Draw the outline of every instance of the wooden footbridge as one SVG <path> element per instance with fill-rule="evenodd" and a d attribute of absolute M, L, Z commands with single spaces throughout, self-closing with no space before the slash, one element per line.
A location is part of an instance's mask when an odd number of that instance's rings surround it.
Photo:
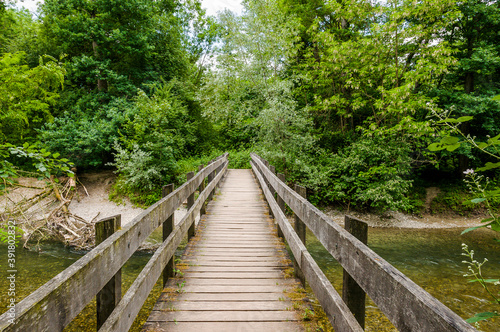
<path fill-rule="evenodd" d="M 155 283 L 162 276 L 165 287 L 142 331 L 260 331 L 304 331 L 303 326 L 288 293 L 296 284 L 296 278 L 285 278 L 289 268 L 282 240 L 288 244 L 298 279 L 309 284 L 336 332 L 364 330 L 366 293 L 400 331 L 440 332 L 445 331 L 476 331 L 473 327 L 410 280 L 366 246 L 366 224 L 346 216 L 346 229 L 339 226 L 306 200 L 304 187 L 296 186 L 294 191 L 286 183 L 283 175 L 275 173 L 274 168 L 257 155 L 252 155 L 252 170 L 227 170 L 228 154 L 211 161 L 206 167 L 201 166 L 196 174 L 188 173 L 187 182 L 175 190 L 172 185 L 164 187 L 162 199 L 138 216 L 127 227 L 120 228 L 120 217 L 109 218 L 96 225 L 96 240 L 99 244 L 90 252 L 16 305 L 14 320 L 8 312 L 0 316 L 0 331 L 62 331 L 92 299 L 97 298 L 97 331 L 128 331 Z M 121 297 L 121 268 L 148 236 L 159 226 L 163 227 L 163 242 L 125 294 Z M 327 250 L 345 268 L 342 296 L 338 294 L 304 246 L 306 227 L 314 234 Z M 184 267 L 174 265 L 175 251 L 186 235 L 190 240 L 183 255 Z M 188 213 L 178 222 L 173 220 L 174 211 L 187 200 Z M 284 212 L 286 207 L 295 214 L 295 223 L 291 225 Z M 220 187 L 220 194 L 212 200 L 216 187 Z M 199 214 L 199 223 L 194 222 Z"/>

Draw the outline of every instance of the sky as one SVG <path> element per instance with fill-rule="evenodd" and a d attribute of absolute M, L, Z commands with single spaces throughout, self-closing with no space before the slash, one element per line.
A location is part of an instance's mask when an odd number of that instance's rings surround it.
<path fill-rule="evenodd" d="M 212 16 L 216 15 L 218 11 L 221 11 L 226 8 L 240 15 L 242 11 L 242 6 L 240 0 L 202 0 L 202 6 L 207 10 L 207 14 Z M 32 11 L 36 10 L 36 3 L 44 0 L 18 0 L 18 7 L 24 7 Z"/>

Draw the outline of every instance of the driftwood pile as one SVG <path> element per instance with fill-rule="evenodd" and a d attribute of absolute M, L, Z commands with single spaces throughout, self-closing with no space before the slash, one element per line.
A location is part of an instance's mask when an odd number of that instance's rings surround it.
<path fill-rule="evenodd" d="M 94 220 L 88 221 L 70 212 L 68 206 L 77 194 L 76 185 L 77 178 L 52 178 L 28 183 L 21 180 L 9 186 L 6 193 L 0 197 L 0 224 L 5 224 L 7 220 L 15 220 L 17 228 L 23 229 L 24 247 L 28 248 L 32 245 L 44 240 L 57 240 L 78 250 L 88 250 L 94 245 Z"/>

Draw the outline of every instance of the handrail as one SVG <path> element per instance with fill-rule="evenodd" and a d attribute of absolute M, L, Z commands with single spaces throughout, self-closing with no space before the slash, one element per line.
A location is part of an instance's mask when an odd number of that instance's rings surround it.
<path fill-rule="evenodd" d="M 336 331 L 354 331 L 359 332 L 363 330 L 339 295 L 333 287 L 312 257 L 288 221 L 282 210 L 280 209 L 269 188 L 266 184 L 261 174 L 252 159 L 251 164 L 252 168 L 259 182 L 270 207 L 289 246 L 296 261 L 326 314 Z"/>
<path fill-rule="evenodd" d="M 73 319 L 96 295 L 117 272 L 151 233 L 173 214 L 186 198 L 196 191 L 205 178 L 222 167 L 225 171 L 228 163 L 227 158 L 229 154 L 225 153 L 197 173 L 193 178 L 134 218 L 128 225 L 121 230 L 113 234 L 76 262 L 29 295 L 15 306 L 16 318 L 12 324 L 6 312 L 0 316 L 0 331 L 62 331 Z M 207 187 L 200 196 L 205 199 L 223 175 L 221 171 Z M 194 211 L 198 211 L 201 205 L 199 198 L 196 204 L 189 210 L 187 217 L 183 218 L 183 225 L 193 223 L 187 220 L 192 218 Z M 174 231 L 160 247 L 165 248 L 165 242 L 173 241 L 175 234 L 179 235 L 179 231 Z M 165 266 L 168 260 L 162 260 L 161 265 Z M 163 256 L 169 254 L 162 250 Z"/>
<path fill-rule="evenodd" d="M 104 324 L 99 330 L 99 332 L 112 331 L 127 331 L 133 323 L 142 306 L 154 285 L 160 276 L 163 269 L 172 256 L 193 223 L 197 214 L 200 210 L 206 199 L 221 179 L 227 168 L 228 162 L 225 161 L 220 172 L 216 176 L 200 194 L 197 200 L 168 237 L 156 251 L 129 289 L 122 300 L 111 314 Z"/>
<path fill-rule="evenodd" d="M 266 182 L 307 226 L 327 250 L 343 267 L 349 274 L 363 289 L 398 329 L 402 331 L 477 331 L 463 319 L 424 290 L 324 214 L 288 186 L 269 170 L 261 158 L 255 154 L 251 154 L 252 166 L 265 192 L 268 190 Z M 290 247 L 298 263 L 303 262 L 304 256 L 304 251 L 296 246 L 295 239 L 285 232 L 289 224 L 278 212 L 273 209 L 273 213 L 278 213 L 278 221 L 287 241 L 291 240 Z M 322 306 L 335 328 L 336 322 L 332 321 L 333 313 L 328 307 Z M 274 208 L 274 198 L 269 191 L 268 203 Z M 299 267 L 304 270 L 304 265 Z"/>

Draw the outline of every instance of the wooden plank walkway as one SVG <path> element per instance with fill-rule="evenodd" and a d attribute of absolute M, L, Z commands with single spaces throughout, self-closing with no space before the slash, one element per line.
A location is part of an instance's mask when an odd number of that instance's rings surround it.
<path fill-rule="evenodd" d="M 247 170 L 228 170 L 227 176 L 221 187 L 220 192 L 207 206 L 207 215 L 201 220 L 196 236 L 189 244 L 183 261 L 187 264 L 183 278 L 171 280 L 160 296 L 142 331 L 224 332 L 247 331 L 269 332 L 288 331 L 303 331 L 299 316 L 293 309 L 292 303 L 286 295 L 287 290 L 296 286 L 296 279 L 284 279 L 284 271 L 291 268 L 285 256 L 283 242 L 277 237 L 273 221 L 269 216 L 267 206 L 262 197 L 262 193 L 251 171 Z"/>

